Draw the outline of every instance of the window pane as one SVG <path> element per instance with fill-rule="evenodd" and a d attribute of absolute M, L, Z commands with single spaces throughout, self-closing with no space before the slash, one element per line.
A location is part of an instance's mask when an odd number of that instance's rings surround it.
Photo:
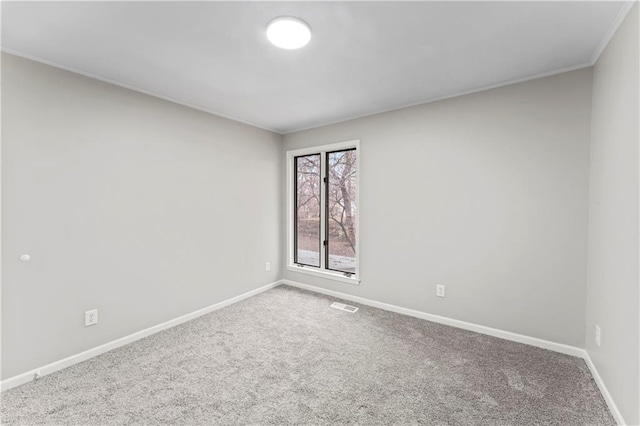
<path fill-rule="evenodd" d="M 356 149 L 351 149 L 343 151 L 327 153 L 327 173 L 328 179 L 327 196 L 327 223 L 328 227 L 327 268 L 344 272 L 355 273 L 356 269 L 355 237 L 357 232 L 355 228 L 357 183 L 356 156 Z"/>
<path fill-rule="evenodd" d="M 295 157 L 296 187 L 296 197 L 295 250 L 295 263 L 320 267 L 320 208 L 321 176 L 320 172 L 321 162 L 320 154 Z"/>

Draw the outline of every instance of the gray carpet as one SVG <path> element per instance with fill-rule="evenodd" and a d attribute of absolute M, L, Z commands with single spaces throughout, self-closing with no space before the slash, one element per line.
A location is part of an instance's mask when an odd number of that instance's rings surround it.
<path fill-rule="evenodd" d="M 3 425 L 25 424 L 68 425 L 157 424 L 225 425 L 267 424 L 532 425 L 615 425 L 586 365 L 581 359 L 364 306 L 355 315 L 328 307 L 335 299 L 289 287 L 281 286 L 246 300 L 6 392 L 0 398 Z"/>

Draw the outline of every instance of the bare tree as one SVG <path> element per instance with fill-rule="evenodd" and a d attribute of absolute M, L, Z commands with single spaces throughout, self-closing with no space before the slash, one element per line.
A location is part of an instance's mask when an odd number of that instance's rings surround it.
<path fill-rule="evenodd" d="M 357 171 L 355 166 L 356 158 L 356 150 L 329 153 L 328 175 L 329 173 L 329 217 L 340 229 L 344 238 L 350 247 L 353 254 L 355 254 L 355 225 L 354 220 L 356 205 L 355 206 L 356 175 Z"/>
<path fill-rule="evenodd" d="M 328 231 L 331 254 L 351 256 L 355 256 L 355 213 L 357 208 L 355 199 L 356 189 L 356 150 L 344 151 L 329 153 L 327 157 L 327 211 L 329 227 Z M 320 226 L 319 222 L 321 205 L 320 200 L 321 196 L 320 155 L 311 155 L 297 158 L 297 203 L 298 237 L 299 245 L 311 249 L 317 250 L 316 245 L 320 236 Z M 299 243 L 304 239 L 304 244 Z"/>
<path fill-rule="evenodd" d="M 296 208 L 297 222 L 297 244 L 299 249 L 318 252 L 319 248 L 320 232 L 320 201 L 321 185 L 320 166 L 321 160 L 319 154 L 296 158 L 297 180 Z"/>

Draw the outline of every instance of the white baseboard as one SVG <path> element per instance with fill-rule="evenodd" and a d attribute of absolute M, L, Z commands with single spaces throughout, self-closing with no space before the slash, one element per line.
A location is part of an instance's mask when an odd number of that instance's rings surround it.
<path fill-rule="evenodd" d="M 137 332 L 121 338 L 68 357 L 63 359 L 9 378 L 0 382 L 0 392 L 32 381 L 36 376 L 41 377 L 70 366 L 151 335 L 191 320 L 235 303 L 280 285 L 282 281 L 277 281 L 261 287 L 212 305 L 179 317 Z"/>
<path fill-rule="evenodd" d="M 288 280 L 282 280 L 283 284 L 355 302 L 381 309 L 398 313 L 434 322 L 480 333 L 541 348 L 550 350 L 561 353 L 583 358 L 584 349 L 550 341 L 497 329 L 476 324 L 414 310 L 343 293 Z"/>
<path fill-rule="evenodd" d="M 583 357 L 596 383 L 612 414 L 618 425 L 622 426 L 626 424 L 623 417 L 608 390 L 597 370 L 587 351 L 585 349 Z"/>
<path fill-rule="evenodd" d="M 117 348 L 206 314 L 238 302 L 283 284 L 389 311 L 484 334 L 541 348 L 577 357 L 584 359 L 614 418 L 619 425 L 626 425 L 622 416 L 586 350 L 571 346 L 480 325 L 414 310 L 318 287 L 289 280 L 280 280 L 226 300 L 113 341 L 41 367 L 7 379 L 0 382 L 0 392 L 33 381 L 36 375 L 41 377 Z"/>

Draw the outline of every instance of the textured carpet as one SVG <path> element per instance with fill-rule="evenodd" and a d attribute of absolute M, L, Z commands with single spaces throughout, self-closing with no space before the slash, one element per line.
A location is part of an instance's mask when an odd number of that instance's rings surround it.
<path fill-rule="evenodd" d="M 336 299 L 288 287 L 282 286 L 246 300 L 1 394 L 2 424 L 62 424 L 106 425 L 117 424 L 190 424 L 197 425 L 272 424 L 531 425 L 615 425 L 586 365 L 581 359 L 356 304 L 360 309 L 355 315 L 328 307 Z"/>

